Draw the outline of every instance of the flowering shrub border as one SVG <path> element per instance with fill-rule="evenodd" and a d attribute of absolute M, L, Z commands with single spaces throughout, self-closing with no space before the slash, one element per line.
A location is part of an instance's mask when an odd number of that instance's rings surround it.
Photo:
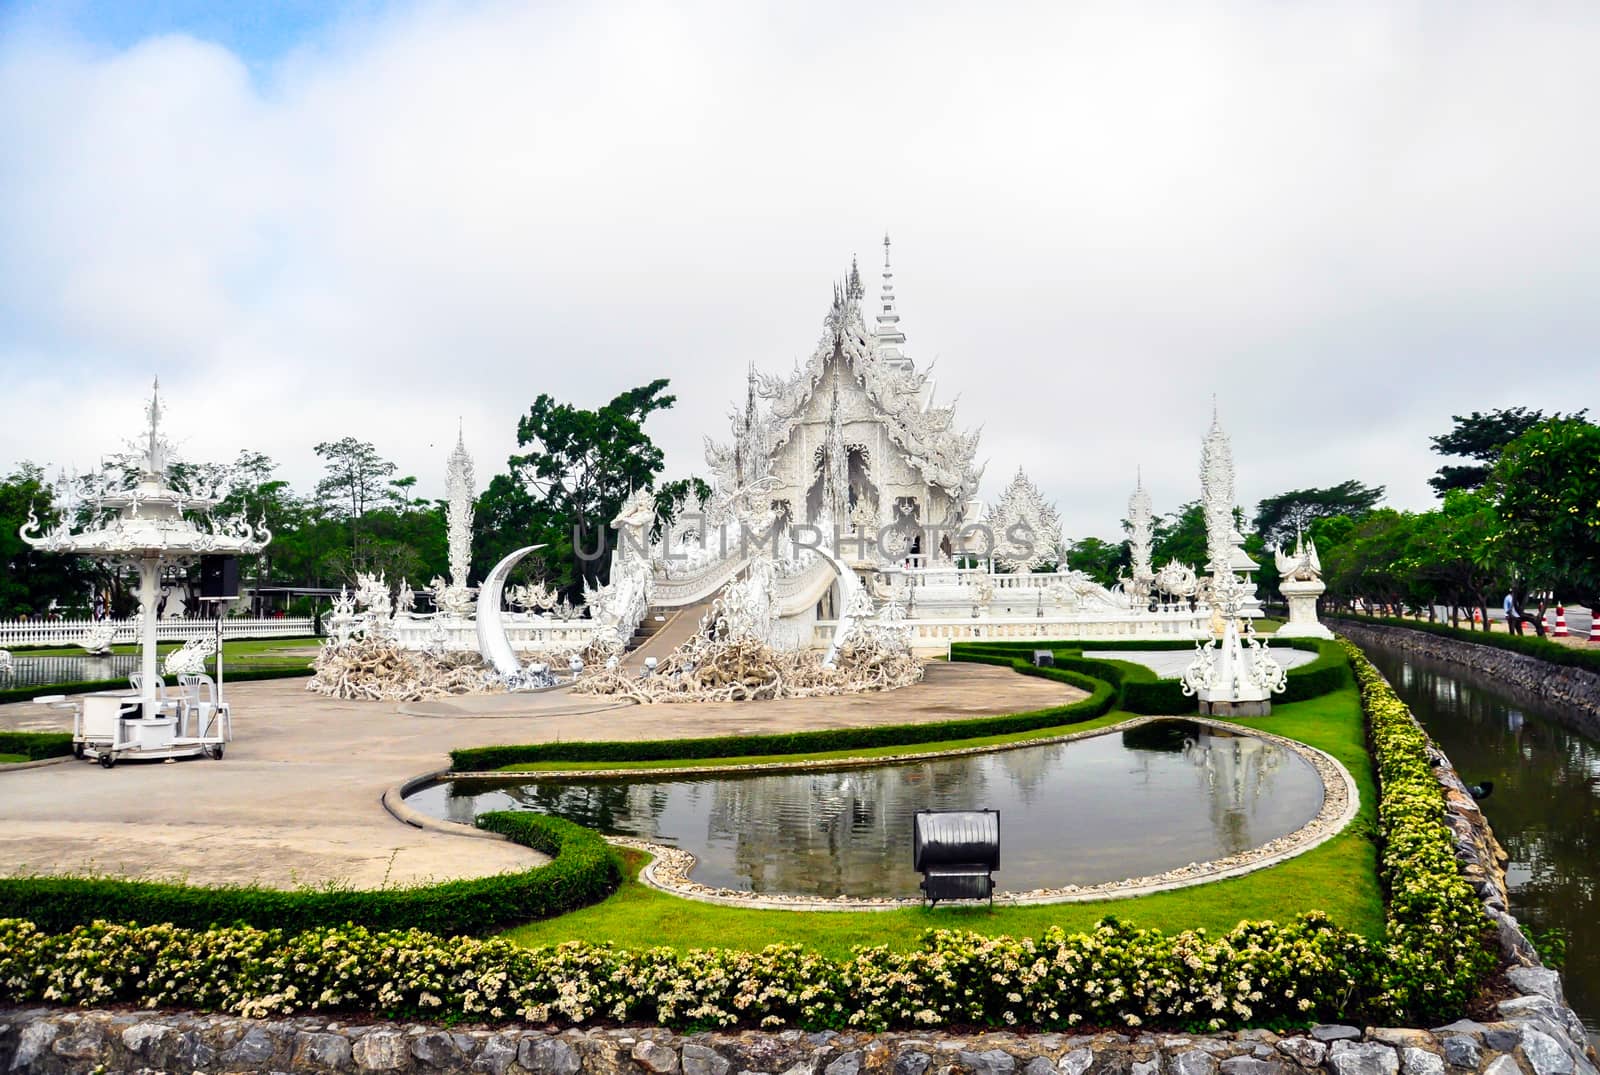
<path fill-rule="evenodd" d="M 959 931 L 930 931 L 922 948 L 904 953 L 866 945 L 838 962 L 787 944 L 759 952 L 657 948 L 634 952 L 580 942 L 526 950 L 503 940 L 447 939 L 416 929 L 381 933 L 362 926 L 322 926 L 296 934 L 283 928 L 86 925 L 53 935 L 22 919 L 0 919 L 0 1000 L 209 1008 L 262 1017 L 301 1011 L 365 1011 L 390 1016 L 576 1024 L 601 1020 L 699 1028 L 736 1026 L 862 1027 L 1156 1025 L 1215 1030 L 1230 1026 L 1364 1020 L 1379 1025 L 1424 1025 L 1458 1015 L 1496 961 L 1485 941 L 1489 923 L 1456 862 L 1441 789 L 1427 762 L 1425 737 L 1399 699 L 1355 647 L 1349 646 L 1381 780 L 1382 877 L 1389 894 L 1386 940 L 1377 945 L 1313 912 L 1288 923 L 1246 922 L 1217 937 L 1198 929 L 1170 936 L 1107 919 L 1085 934 L 1052 929 L 1037 939 L 986 937 Z M 509 827 L 529 814 L 511 814 L 489 824 Z"/>
<path fill-rule="evenodd" d="M 100 920 L 172 924 L 197 930 L 220 923 L 272 924 L 288 932 L 355 923 L 379 929 L 415 928 L 441 934 L 485 932 L 574 910 L 607 897 L 622 880 L 617 854 L 596 833 L 569 822 L 519 810 L 481 814 L 477 825 L 551 856 L 550 863 L 518 872 L 433 884 L 367 890 L 326 888 L 287 890 L 237 886 L 212 887 L 94 877 L 40 876 L 0 878 L 0 916 L 23 916 L 45 931 L 67 930 Z"/>

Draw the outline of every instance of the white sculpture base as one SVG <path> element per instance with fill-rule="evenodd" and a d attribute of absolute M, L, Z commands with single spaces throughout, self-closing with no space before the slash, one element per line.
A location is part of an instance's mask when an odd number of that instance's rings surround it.
<path fill-rule="evenodd" d="M 1276 636 L 1286 638 L 1315 638 L 1332 640 L 1333 632 L 1319 622 L 1317 615 L 1317 599 L 1327 588 L 1320 580 L 1302 581 L 1283 580 L 1279 585 L 1280 592 L 1284 595 L 1289 607 L 1289 620 L 1277 630 Z"/>
<path fill-rule="evenodd" d="M 1239 632 L 1237 621 L 1230 618 L 1220 639 L 1199 646 L 1195 661 L 1184 674 L 1185 692 L 1195 694 L 1201 714 L 1216 716 L 1265 716 L 1271 713 L 1271 695 L 1285 689 L 1284 671 L 1268 654 L 1264 645 L 1252 635 L 1247 646 Z"/>

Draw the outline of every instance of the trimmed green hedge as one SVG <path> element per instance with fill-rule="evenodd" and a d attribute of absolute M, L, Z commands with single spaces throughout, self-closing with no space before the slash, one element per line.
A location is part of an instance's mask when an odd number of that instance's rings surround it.
<path fill-rule="evenodd" d="M 38 696 L 61 694 L 69 695 L 128 688 L 128 681 L 126 677 L 118 679 L 35 685 L 31 686 L 0 689 L 0 704 L 21 701 L 29 701 Z M 303 677 L 309 677 L 313 670 L 308 666 L 304 668 L 266 668 L 256 669 L 242 668 L 237 671 L 225 669 L 224 685 L 238 682 Z"/>
<path fill-rule="evenodd" d="M 40 760 L 68 755 L 72 752 L 72 734 L 64 732 L 34 732 L 0 731 L 0 754 L 24 755 L 30 760 Z"/>
<path fill-rule="evenodd" d="M 1192 650 L 1194 642 L 1148 640 L 1120 642 L 1075 641 L 1070 643 L 992 642 L 953 643 L 950 659 L 1003 663 L 1008 660 L 1028 666 L 1034 650 L 1050 649 L 1059 667 L 1111 682 L 1119 694 L 1115 708 L 1138 714 L 1169 715 L 1193 712 L 1198 707 L 1193 697 L 1183 695 L 1181 680 L 1159 678 L 1154 671 L 1138 663 L 1084 656 L 1085 647 L 1135 651 Z M 1348 657 L 1339 642 L 1310 639 L 1282 639 L 1279 644 L 1318 653 L 1317 658 L 1288 672 L 1285 693 L 1272 697 L 1275 704 L 1299 701 L 1336 691 L 1350 682 Z"/>
<path fill-rule="evenodd" d="M 564 761 L 595 762 L 716 759 L 733 757 L 815 753 L 950 741 L 1009 734 L 1081 722 L 1111 711 L 1117 691 L 1106 681 L 1063 669 L 1034 669 L 1021 659 L 997 658 L 983 662 L 1017 667 L 1024 673 L 1063 682 L 1090 692 L 1090 697 L 1069 704 L 1016 714 L 918 724 L 832 729 L 789 733 L 639 741 L 574 741 L 465 748 L 451 751 L 452 770 L 459 772 L 493 771 L 512 764 Z"/>
<path fill-rule="evenodd" d="M 0 916 L 26 917 L 46 931 L 60 931 L 100 920 L 171 925 L 198 929 L 235 923 L 277 927 L 290 932 L 350 923 L 380 929 L 420 928 L 439 935 L 478 934 L 570 911 L 603 900 L 621 881 L 618 856 L 600 836 L 578 825 L 534 813 L 507 811 L 479 815 L 477 825 L 551 856 L 549 864 L 523 871 L 435 884 L 365 890 L 327 888 L 284 890 L 238 886 L 208 887 L 102 878 L 41 876 L 0 878 Z"/>
<path fill-rule="evenodd" d="M 1535 635 L 1516 635 L 1468 630 L 1444 624 L 1389 617 L 1375 617 L 1340 613 L 1337 618 L 1347 619 L 1354 623 L 1401 628 L 1474 644 L 1488 646 L 1519 653 L 1561 666 L 1573 667 L 1600 674 L 1600 647 L 1584 648 L 1563 645 Z"/>
<path fill-rule="evenodd" d="M 345 926 L 292 935 L 288 928 L 197 931 L 161 926 L 135 928 L 99 923 L 52 935 L 31 922 L 0 919 L 0 986 L 11 1003 L 187 1007 L 271 1018 L 309 1011 L 366 1012 L 394 1017 L 588 1026 L 600 1021 L 694 1027 L 775 1026 L 932 1029 L 961 1025 L 1062 1031 L 1086 1027 L 1219 1029 L 1246 1026 L 1302 1026 L 1315 1022 L 1426 1027 L 1460 1015 L 1496 964 L 1490 923 L 1455 857 L 1442 789 L 1430 768 L 1424 735 L 1386 683 L 1353 646 L 1351 650 L 1380 779 L 1381 874 L 1388 894 L 1386 939 L 1375 943 L 1313 912 L 1286 923 L 1244 922 L 1223 934 L 1138 929 L 1109 917 L 1081 934 L 1053 928 L 1037 939 L 983 936 L 964 931 L 930 930 L 916 951 L 860 945 L 847 960 L 831 960 L 793 945 L 773 945 L 758 953 L 719 949 L 627 949 L 576 942 L 522 949 L 504 940 L 445 939 L 416 929 L 386 933 Z"/>

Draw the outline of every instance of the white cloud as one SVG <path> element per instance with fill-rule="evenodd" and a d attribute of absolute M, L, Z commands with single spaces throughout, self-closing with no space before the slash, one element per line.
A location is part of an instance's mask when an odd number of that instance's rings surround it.
<path fill-rule="evenodd" d="M 1242 500 L 1352 477 L 1387 485 L 1402 506 L 1427 503 L 1428 441 L 1456 412 L 1505 405 L 1600 409 L 1593 350 L 1600 213 L 1594 204 L 1600 15 L 1591 8 L 1227 7 L 1048 4 L 991 8 L 660 5 L 539 7 L 458 3 L 415 7 L 331 28 L 262 71 L 219 47 L 174 34 L 111 53 L 44 31 L 15 30 L 0 46 L 0 366 L 7 392 L 0 457 L 86 465 L 133 429 L 143 388 L 159 372 L 189 422 L 187 452 L 214 459 L 264 449 L 301 488 L 315 480 L 314 442 L 350 434 L 370 440 L 435 495 L 458 414 L 485 476 L 512 450 L 516 418 L 541 390 L 589 406 L 656 376 L 671 376 L 679 406 L 651 423 L 675 473 L 698 469 L 700 434 L 720 427 L 748 360 L 781 369 L 812 349 L 834 280 L 855 251 L 874 269 L 884 227 L 895 233 L 897 282 L 912 354 L 937 364 L 942 397 L 960 396 L 963 422 L 984 425 L 991 495 L 1021 461 L 1058 504 L 1070 534 L 1113 533 L 1138 462 L 1163 511 L 1197 495 L 1197 455 L 1214 391 L 1235 440 Z"/>

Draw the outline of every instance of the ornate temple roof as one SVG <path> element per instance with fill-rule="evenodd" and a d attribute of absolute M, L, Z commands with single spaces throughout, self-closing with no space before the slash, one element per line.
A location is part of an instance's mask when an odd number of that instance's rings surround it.
<path fill-rule="evenodd" d="M 836 286 L 821 336 L 810 358 L 787 376 L 759 375 L 747 407 L 733 411 L 734 443 L 726 446 L 706 437 L 706 460 L 720 482 L 737 488 L 763 476 L 804 417 L 815 392 L 835 365 L 857 382 L 893 442 L 929 485 L 943 490 L 955 503 L 964 503 L 975 494 L 983 467 L 974 462 L 981 430 L 963 431 L 956 427 L 954 407 L 932 405 L 932 386 L 926 373 L 918 371 L 899 349 L 904 340 L 894 310 L 892 285 L 887 277 L 887 241 L 884 310 L 875 333 L 865 327 L 860 306 L 864 292 L 855 266 L 844 284 Z M 758 453 L 766 457 L 758 461 L 750 457 Z"/>

